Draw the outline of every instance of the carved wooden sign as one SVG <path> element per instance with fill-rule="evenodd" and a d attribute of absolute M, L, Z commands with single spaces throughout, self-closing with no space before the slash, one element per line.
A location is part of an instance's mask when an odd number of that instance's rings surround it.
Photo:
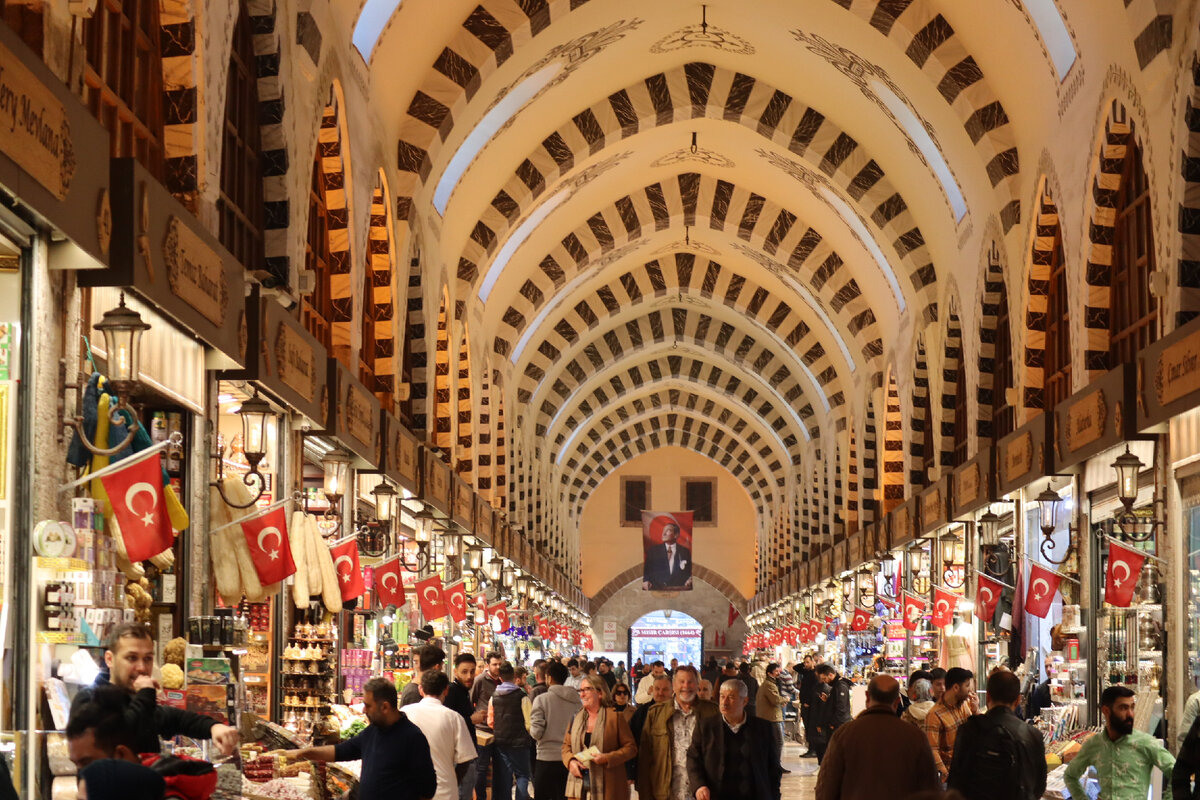
<path fill-rule="evenodd" d="M 956 507 L 963 507 L 974 503 L 979 500 L 982 483 L 980 479 L 980 464 L 976 462 L 968 465 L 954 476 L 955 486 Z"/>
<path fill-rule="evenodd" d="M 1010 483 L 1028 474 L 1033 468 L 1033 457 L 1034 453 L 1031 432 L 1027 431 L 1025 433 L 1005 443 L 1001 451 L 1001 460 L 1003 478 L 1005 483 Z"/>
<path fill-rule="evenodd" d="M 1179 341 L 1163 349 L 1154 372 L 1154 388 L 1159 404 L 1165 406 L 1178 400 L 1191 393 L 1200 391 L 1200 329 Z"/>
<path fill-rule="evenodd" d="M 921 528 L 923 533 L 928 533 L 937 526 L 948 524 L 943 487 L 945 483 L 944 479 L 920 494 L 921 514 Z"/>
<path fill-rule="evenodd" d="M 422 498 L 444 514 L 449 514 L 451 509 L 451 478 L 449 465 L 444 462 L 439 455 L 431 450 L 424 450 L 424 461 L 425 465 Z"/>
<path fill-rule="evenodd" d="M 473 518 L 475 506 L 475 494 L 469 484 L 457 477 L 453 480 L 454 486 L 454 500 L 452 518 L 455 523 L 469 532 L 473 531 Z"/>
<path fill-rule="evenodd" d="M 487 543 L 491 543 L 493 532 L 493 518 L 494 510 L 487 500 L 477 494 L 475 496 L 475 535 Z"/>
<path fill-rule="evenodd" d="M 70 124 L 64 105 L 49 88 L 6 47 L 0 44 L 0 150 L 60 201 L 67 197 L 77 167 Z"/>
<path fill-rule="evenodd" d="M 894 547 L 905 544 L 914 538 L 913 530 L 912 509 L 913 504 L 911 500 L 894 509 L 891 515 L 891 539 Z"/>
<path fill-rule="evenodd" d="M 163 244 L 163 254 L 172 293 L 189 304 L 215 326 L 223 327 L 229 300 L 229 288 L 226 278 L 225 266 L 221 255 L 210 247 L 187 225 L 173 215 L 168 219 L 166 235 Z"/>
<path fill-rule="evenodd" d="M 855 569 L 866 560 L 864 557 L 864 537 L 861 532 L 852 536 L 848 539 L 849 547 L 848 568 Z"/>
<path fill-rule="evenodd" d="M 372 445 L 375 437 L 376 416 L 374 412 L 373 398 L 362 385 L 355 382 L 349 382 L 344 393 L 346 432 L 369 449 Z"/>
<path fill-rule="evenodd" d="M 1164 432 L 1171 418 L 1200 404 L 1200 317 L 1174 329 L 1172 333 L 1141 351 L 1137 364 L 1137 419 L 1136 430 L 1140 432 Z"/>
<path fill-rule="evenodd" d="M 1108 411 L 1103 391 L 1097 390 L 1071 406 L 1066 416 L 1066 441 L 1069 451 L 1076 451 L 1100 439 L 1105 433 Z"/>

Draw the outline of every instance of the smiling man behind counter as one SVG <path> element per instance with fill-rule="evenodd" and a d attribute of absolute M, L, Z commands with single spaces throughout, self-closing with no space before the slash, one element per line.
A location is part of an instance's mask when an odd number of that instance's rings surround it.
<path fill-rule="evenodd" d="M 101 672 L 92 687 L 80 690 L 72 702 L 72 711 L 92 699 L 94 688 L 110 684 L 126 691 L 132 696 L 125 716 L 135 731 L 137 753 L 158 753 L 161 748 L 159 737 L 167 738 L 182 735 L 197 739 L 211 739 L 223 754 L 230 755 L 240 740 L 237 730 L 203 715 L 158 704 L 157 693 L 160 686 L 152 677 L 154 662 L 154 641 L 148 627 L 142 624 L 128 623 L 117 627 L 110 637 L 105 654 L 105 662 L 108 672 Z"/>

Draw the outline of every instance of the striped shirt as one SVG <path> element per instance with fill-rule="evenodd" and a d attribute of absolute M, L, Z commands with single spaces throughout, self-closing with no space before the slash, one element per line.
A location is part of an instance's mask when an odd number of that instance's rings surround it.
<path fill-rule="evenodd" d="M 942 702 L 938 702 L 929 711 L 925 719 L 924 730 L 933 752 L 934 761 L 941 780 L 945 780 L 948 773 L 958 729 L 970 717 L 970 711 L 965 702 L 956 707 L 951 707 Z"/>

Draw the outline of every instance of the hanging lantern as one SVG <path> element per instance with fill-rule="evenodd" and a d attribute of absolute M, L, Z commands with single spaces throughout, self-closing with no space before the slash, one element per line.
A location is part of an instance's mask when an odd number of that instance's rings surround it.
<path fill-rule="evenodd" d="M 1132 454 L 1127 443 L 1125 452 L 1116 458 L 1112 465 L 1117 474 L 1116 488 L 1118 496 L 1125 508 L 1126 512 L 1130 512 L 1138 497 L 1140 472 L 1143 467 L 1142 463 L 1136 455 Z"/>
<path fill-rule="evenodd" d="M 375 502 L 375 513 L 376 519 L 382 526 L 390 526 L 395 514 L 396 500 L 399 495 L 387 480 L 380 480 L 373 489 L 371 493 Z"/>
<path fill-rule="evenodd" d="M 1000 541 L 1000 527 L 1003 519 L 989 509 L 980 517 L 977 524 L 978 526 L 980 545 L 984 547 L 993 547 L 999 545 Z"/>
<path fill-rule="evenodd" d="M 266 427 L 267 419 L 273 413 L 270 405 L 256 396 L 242 403 L 238 412 L 241 421 L 243 433 L 243 453 L 253 469 L 265 456 Z"/>
<path fill-rule="evenodd" d="M 344 450 L 334 449 L 325 454 L 322 460 L 322 465 L 324 469 L 324 491 L 332 507 L 338 505 L 349 484 L 349 473 L 351 462 L 351 455 Z"/>
<path fill-rule="evenodd" d="M 1043 534 L 1047 538 L 1051 537 L 1057 525 L 1057 517 L 1059 509 L 1062 503 L 1062 499 L 1057 492 L 1053 491 L 1048 484 L 1046 489 L 1035 498 L 1039 506 L 1039 526 Z"/>
<path fill-rule="evenodd" d="M 108 380 L 116 385 L 118 395 L 122 396 L 139 380 L 141 336 L 152 327 L 143 321 L 139 313 L 125 305 L 124 294 L 120 294 L 119 306 L 104 313 L 100 322 L 93 326 L 103 334 L 107 359 Z"/>

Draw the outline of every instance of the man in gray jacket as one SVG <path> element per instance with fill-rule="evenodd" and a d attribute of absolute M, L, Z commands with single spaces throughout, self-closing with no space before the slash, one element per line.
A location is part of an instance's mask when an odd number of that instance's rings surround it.
<path fill-rule="evenodd" d="M 534 794 L 538 800 L 564 800 L 568 773 L 562 759 L 562 745 L 571 721 L 581 708 L 581 702 L 577 690 L 565 685 L 569 675 L 567 668 L 559 661 L 552 660 L 546 666 L 546 681 L 548 690 L 534 699 L 530 717 L 530 733 L 536 743 L 536 758 L 533 768 Z"/>

